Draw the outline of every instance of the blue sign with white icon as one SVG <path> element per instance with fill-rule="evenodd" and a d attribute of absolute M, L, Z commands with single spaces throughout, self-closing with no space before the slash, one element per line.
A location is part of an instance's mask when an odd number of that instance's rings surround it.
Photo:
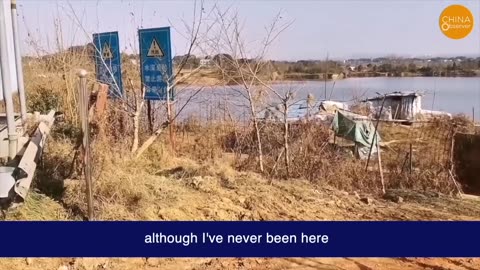
<path fill-rule="evenodd" d="M 96 76 L 98 81 L 109 86 L 109 96 L 119 98 L 123 96 L 122 74 L 121 67 L 121 57 L 120 52 L 118 32 L 107 32 L 105 33 L 101 33 L 93 34 L 93 43 L 95 47 L 95 54 Z"/>
<path fill-rule="evenodd" d="M 167 92 L 172 76 L 172 61 L 171 50 L 170 27 L 161 27 L 163 28 L 141 29 L 138 31 L 140 48 L 141 72 L 142 83 L 145 88 L 145 99 L 152 100 L 167 100 L 167 96 L 170 100 L 174 100 L 174 92 L 172 86 L 168 94 Z"/>

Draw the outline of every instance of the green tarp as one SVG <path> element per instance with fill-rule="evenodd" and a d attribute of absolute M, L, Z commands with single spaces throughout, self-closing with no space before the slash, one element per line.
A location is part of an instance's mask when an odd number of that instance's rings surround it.
<path fill-rule="evenodd" d="M 336 136 L 344 138 L 353 141 L 357 146 L 358 150 L 358 154 L 360 158 L 364 158 L 366 152 L 367 156 L 373 139 L 375 128 L 373 124 L 367 117 L 344 111 L 337 111 L 333 120 L 332 124 L 332 128 L 336 135 Z M 373 146 L 372 153 L 376 152 L 376 142 Z M 377 131 L 376 140 L 380 141 L 380 137 Z"/>

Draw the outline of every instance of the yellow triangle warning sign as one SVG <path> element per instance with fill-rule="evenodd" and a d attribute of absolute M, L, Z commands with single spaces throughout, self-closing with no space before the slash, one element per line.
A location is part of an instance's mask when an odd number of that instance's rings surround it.
<path fill-rule="evenodd" d="M 106 42 L 103 47 L 102 53 L 102 57 L 105 59 L 111 59 L 113 58 L 113 54 L 111 49 L 109 45 Z"/>
<path fill-rule="evenodd" d="M 148 57 L 162 57 L 164 56 L 164 52 L 163 51 L 159 45 L 155 38 L 153 39 L 147 54 Z"/>

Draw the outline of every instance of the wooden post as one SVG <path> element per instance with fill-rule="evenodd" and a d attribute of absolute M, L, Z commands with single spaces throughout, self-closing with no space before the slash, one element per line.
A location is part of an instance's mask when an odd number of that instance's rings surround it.
<path fill-rule="evenodd" d="M 174 153 L 176 150 L 175 131 L 175 122 L 173 118 L 174 108 L 174 104 L 172 103 L 169 104 L 170 110 L 169 108 L 170 114 L 169 119 L 170 123 L 169 127 L 169 131 L 171 146 Z"/>
<path fill-rule="evenodd" d="M 410 143 L 409 148 L 409 173 L 412 174 L 413 169 L 413 165 L 412 158 L 413 148 L 412 143 Z"/>
<path fill-rule="evenodd" d="M 452 136 L 450 144 L 450 155 L 449 159 L 450 163 L 449 174 L 451 179 L 457 190 L 459 194 L 463 194 L 462 188 L 456 181 L 453 173 L 455 172 L 454 154 L 455 140 L 455 135 L 456 133 L 454 129 L 452 132 Z"/>
<path fill-rule="evenodd" d="M 325 83 L 324 92 L 324 99 L 327 100 L 327 86 L 328 70 L 328 61 L 329 55 L 327 51 L 326 62 L 325 61 L 326 66 L 324 78 L 324 85 Z"/>
<path fill-rule="evenodd" d="M 153 134 L 154 130 L 153 124 L 154 120 L 153 112 L 152 111 L 151 100 L 148 100 L 147 103 L 147 113 L 148 123 L 150 134 Z"/>
<path fill-rule="evenodd" d="M 432 103 L 432 111 L 434 108 L 435 100 L 436 92 L 434 88 Z"/>
<path fill-rule="evenodd" d="M 382 103 L 377 120 L 374 131 L 372 142 L 370 146 L 369 152 L 365 168 L 365 171 L 369 170 L 368 169 L 368 167 L 371 156 L 372 149 L 374 144 L 376 140 L 378 127 L 380 120 L 381 115 L 383 110 L 385 101 L 386 99 L 386 95 L 384 95 Z"/>
<path fill-rule="evenodd" d="M 95 103 L 94 110 L 95 114 L 92 116 L 97 123 L 98 125 L 99 131 L 99 135 L 103 137 L 105 133 L 105 113 L 107 109 L 108 101 L 108 85 L 104 84 L 100 84 L 99 89 L 97 94 L 97 98 Z"/>
<path fill-rule="evenodd" d="M 406 153 L 405 157 L 403 161 L 401 169 L 400 174 L 403 174 L 405 167 L 410 155 L 408 154 L 410 153 Z"/>
<path fill-rule="evenodd" d="M 226 128 L 227 116 L 227 101 L 226 96 L 224 93 L 224 97 L 223 112 L 223 130 L 225 133 Z"/>
<path fill-rule="evenodd" d="M 382 191 L 384 195 L 386 192 L 385 188 L 384 179 L 383 171 L 381 157 L 381 151 L 380 149 L 378 140 L 376 140 L 377 153 L 378 157 L 378 161 L 379 169 L 381 179 Z"/>
<path fill-rule="evenodd" d="M 175 152 L 175 145 L 174 116 L 174 103 L 172 102 L 173 98 L 173 90 L 169 85 L 166 92 L 167 96 L 167 115 L 169 126 L 169 131 L 171 147 L 174 154 Z"/>
<path fill-rule="evenodd" d="M 88 220 L 93 220 L 93 193 L 92 189 L 91 168 L 90 148 L 89 127 L 89 112 L 88 108 L 89 100 L 89 94 L 87 90 L 86 83 L 86 78 L 87 72 L 84 70 L 80 70 L 78 74 L 79 78 L 79 108 L 80 116 L 82 127 L 84 158 L 84 172 L 86 183 L 86 196 L 88 212 Z"/>

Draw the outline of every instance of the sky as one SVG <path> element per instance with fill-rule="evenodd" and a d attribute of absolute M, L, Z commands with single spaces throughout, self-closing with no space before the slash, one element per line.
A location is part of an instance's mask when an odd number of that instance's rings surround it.
<path fill-rule="evenodd" d="M 271 23 L 274 16 L 280 12 L 282 22 L 293 22 L 278 38 L 269 51 L 267 58 L 281 60 L 324 59 L 328 55 L 330 59 L 390 56 L 411 57 L 454 56 L 480 56 L 480 0 L 451 1 L 437 0 L 372 0 L 368 1 L 352 0 L 308 0 L 254 1 L 250 0 L 238 1 L 219 0 L 215 1 L 206 0 L 205 10 L 209 10 L 214 4 L 238 12 L 244 23 L 244 33 L 247 40 L 253 44 L 265 37 L 265 26 Z M 57 37 L 62 36 L 61 48 L 83 44 L 91 41 L 92 33 L 118 31 L 122 50 L 130 53 L 138 51 L 137 28 L 172 26 L 172 45 L 173 55 L 180 55 L 186 52 L 187 40 L 182 36 L 185 31 L 184 22 L 192 22 L 194 2 L 185 0 L 169 1 L 151 0 L 17 0 L 21 41 L 24 54 L 50 53 L 56 50 Z M 449 39 L 440 31 L 438 21 L 442 10 L 452 4 L 460 4 L 469 8 L 474 15 L 474 29 L 466 38 L 459 40 Z"/>

